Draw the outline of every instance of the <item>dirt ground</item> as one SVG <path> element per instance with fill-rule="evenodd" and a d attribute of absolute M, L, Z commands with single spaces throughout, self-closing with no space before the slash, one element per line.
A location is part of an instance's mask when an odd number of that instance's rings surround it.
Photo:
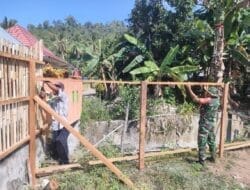
<path fill-rule="evenodd" d="M 215 165 L 213 164 L 208 165 L 209 170 L 213 173 L 217 175 L 221 175 L 229 177 L 234 179 L 244 186 L 246 187 L 250 187 L 250 150 L 249 148 L 247 149 L 232 151 L 230 151 L 226 153 L 223 159 L 218 159 L 218 160 Z"/>

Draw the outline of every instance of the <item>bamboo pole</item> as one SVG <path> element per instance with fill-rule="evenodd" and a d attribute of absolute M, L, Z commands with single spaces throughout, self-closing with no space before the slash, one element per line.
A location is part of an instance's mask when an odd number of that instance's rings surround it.
<path fill-rule="evenodd" d="M 76 163 L 72 164 L 62 165 L 51 166 L 43 168 L 41 168 L 37 169 L 36 173 L 36 177 L 42 177 L 50 175 L 55 173 L 62 172 L 74 169 L 80 169 L 83 167 L 80 164 Z"/>
<path fill-rule="evenodd" d="M 228 97 L 229 83 L 227 83 L 224 85 L 223 98 L 223 103 L 221 119 L 220 137 L 219 150 L 219 157 L 221 158 L 223 157 L 224 147 L 225 135 L 225 131 L 227 119 L 227 105 Z"/>
<path fill-rule="evenodd" d="M 145 139 L 146 128 L 146 124 L 147 118 L 146 120 L 147 102 L 147 82 L 145 81 L 144 80 L 141 84 L 141 89 L 140 106 L 140 129 L 139 146 L 139 168 L 140 170 L 144 169 L 145 165 L 144 163 Z"/>
<path fill-rule="evenodd" d="M 160 152 L 146 153 L 145 152 L 144 158 L 155 157 L 168 155 L 175 154 L 183 153 L 188 152 L 190 152 L 194 149 L 188 148 L 184 149 L 180 149 L 167 151 Z M 137 160 L 139 157 L 139 155 L 135 155 L 133 156 L 129 156 L 113 158 L 109 158 L 109 161 L 114 162 L 129 161 L 133 160 Z M 95 165 L 102 164 L 104 163 L 100 160 L 93 160 L 88 162 L 89 165 Z"/>
<path fill-rule="evenodd" d="M 122 128 L 121 139 L 121 152 L 123 156 L 124 152 L 124 143 L 123 145 L 124 139 L 127 131 L 128 125 L 128 121 L 129 113 L 130 105 L 128 101 L 126 108 L 125 120 L 123 130 Z"/>
<path fill-rule="evenodd" d="M 50 114 L 67 129 L 73 135 L 80 140 L 81 143 L 95 156 L 104 162 L 104 163 L 113 173 L 117 175 L 117 177 L 130 187 L 130 188 L 135 189 L 134 185 L 130 179 L 128 178 L 114 165 L 97 149 L 83 136 L 71 126 L 69 122 L 67 121 L 53 110 L 51 107 L 37 96 L 35 96 L 34 99 L 46 112 Z"/>
<path fill-rule="evenodd" d="M 33 99 L 33 98 L 35 95 L 35 62 L 30 62 L 29 65 L 29 94 L 30 98 L 29 103 L 29 123 L 28 121 L 30 141 L 29 146 L 29 158 L 31 174 L 31 179 L 32 177 L 31 183 L 32 187 L 35 187 L 36 183 L 36 179 L 35 175 L 36 171 L 36 136 L 35 131 L 36 133 L 35 114 L 35 103 Z"/>

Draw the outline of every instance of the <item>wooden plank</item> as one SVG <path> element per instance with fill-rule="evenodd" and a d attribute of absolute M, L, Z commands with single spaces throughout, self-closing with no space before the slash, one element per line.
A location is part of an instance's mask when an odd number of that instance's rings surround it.
<path fill-rule="evenodd" d="M 181 153 L 190 152 L 197 149 L 188 148 L 186 149 L 180 149 L 168 151 L 158 152 L 149 153 L 145 153 L 145 158 L 152 157 L 162 156 L 166 155 L 177 154 Z M 231 150 L 248 147 L 250 146 L 250 141 L 241 141 L 243 142 L 238 142 L 225 144 L 224 149 L 226 151 Z M 129 156 L 113 158 L 109 158 L 110 161 L 113 162 L 129 161 L 138 159 L 139 157 L 139 155 L 135 155 L 133 156 Z M 88 162 L 89 165 L 95 165 L 102 164 L 104 163 L 100 160 L 93 160 Z"/>
<path fill-rule="evenodd" d="M 1 52 L 0 50 L 0 57 L 3 57 L 11 59 L 19 60 L 24 61 L 28 63 L 30 62 L 34 62 L 40 64 L 46 64 L 42 61 L 36 60 L 37 59 L 28 58 L 17 55 L 12 55 L 8 53 L 4 52 Z"/>
<path fill-rule="evenodd" d="M 144 160 L 145 142 L 146 124 L 147 118 L 146 120 L 147 104 L 147 82 L 145 81 L 144 80 L 141 84 L 141 88 L 140 105 L 140 128 L 139 145 L 139 169 L 141 170 L 145 167 Z"/>
<path fill-rule="evenodd" d="M 72 164 L 62 165 L 59 165 L 46 167 L 42 168 L 38 168 L 36 172 L 36 177 L 42 177 L 46 176 L 60 172 L 63 172 L 74 169 L 80 169 L 83 167 L 80 164 L 76 163 Z"/>
<path fill-rule="evenodd" d="M 67 121 L 53 110 L 47 103 L 42 100 L 36 95 L 34 98 L 34 99 L 46 112 L 50 114 L 67 129 L 73 135 L 80 140 L 81 144 L 82 144 L 95 156 L 104 162 L 104 163 L 113 173 L 117 175 L 119 179 L 129 186 L 131 188 L 135 188 L 134 185 L 130 179 L 126 176 L 114 165 L 97 149 L 83 136 L 71 126 L 69 122 Z"/>
<path fill-rule="evenodd" d="M 29 101 L 30 98 L 28 97 L 20 97 L 16 98 L 9 98 L 4 100 L 0 100 L 0 105 L 4 105 L 16 103 L 21 102 L 25 102 Z"/>
<path fill-rule="evenodd" d="M 250 141 L 240 141 L 238 142 L 228 143 L 223 146 L 225 147 L 229 147 L 239 145 L 250 142 Z"/>
<path fill-rule="evenodd" d="M 36 141 L 36 136 L 35 131 L 36 133 L 35 112 L 35 103 L 33 99 L 33 98 L 35 95 L 35 80 L 36 82 L 35 75 L 35 62 L 30 62 L 29 65 L 29 94 L 30 98 L 29 103 L 29 134 L 30 138 L 29 147 L 29 158 L 31 174 L 32 179 L 31 182 L 32 187 L 35 187 L 36 183 L 36 175 L 35 177 L 36 169 L 36 144 L 35 139 Z"/>
<path fill-rule="evenodd" d="M 151 82 L 147 81 L 147 84 L 150 85 L 186 85 L 184 84 L 199 86 L 223 86 L 224 83 L 220 83 L 204 82 L 166 82 L 168 81 L 164 82 Z M 132 84 L 137 85 L 141 84 L 141 82 L 133 81 L 105 81 L 105 82 L 102 80 L 82 80 L 83 84 L 94 83 L 106 83 L 111 84 L 109 83 L 118 84 Z"/>
<path fill-rule="evenodd" d="M 181 149 L 166 151 L 161 152 L 145 153 L 144 157 L 146 158 L 151 157 L 165 156 L 166 155 L 176 154 L 188 152 L 190 152 L 194 149 L 188 148 L 186 149 Z M 109 158 L 109 161 L 114 162 L 129 161 L 133 160 L 137 160 L 139 157 L 139 155 L 135 155 L 133 156 L 129 156 L 113 158 Z M 93 161 L 89 161 L 88 164 L 91 165 L 103 164 L 104 163 L 100 160 L 95 160 Z"/>
<path fill-rule="evenodd" d="M 220 137 L 219 148 L 219 157 L 221 158 L 223 157 L 224 147 L 225 136 L 225 132 L 227 121 L 227 106 L 229 86 L 229 83 L 228 83 L 224 85 L 223 98 L 223 103 L 221 119 Z"/>
<path fill-rule="evenodd" d="M 110 81 L 96 80 L 84 80 L 82 81 L 84 84 L 93 83 L 103 83 L 112 84 L 110 83 L 117 84 L 131 84 L 138 85 L 142 82 L 137 81 L 139 82 L 131 81 Z"/>
<path fill-rule="evenodd" d="M 4 151 L 3 150 L 2 143 L 3 137 L 2 133 L 3 121 L 2 123 L 3 120 L 2 107 L 0 104 L 0 119 L 1 117 L 0 122 L 0 152 Z"/>
<path fill-rule="evenodd" d="M 250 147 L 250 142 L 249 141 L 238 145 L 237 145 L 226 147 L 224 149 L 225 151 L 234 150 L 242 148 Z"/>

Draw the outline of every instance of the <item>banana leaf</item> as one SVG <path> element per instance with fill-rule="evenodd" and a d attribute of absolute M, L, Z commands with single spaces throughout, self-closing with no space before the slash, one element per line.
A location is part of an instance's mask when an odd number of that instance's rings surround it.
<path fill-rule="evenodd" d="M 165 57 L 161 64 L 160 69 L 163 70 L 165 69 L 163 68 L 171 65 L 179 50 L 179 45 L 177 45 L 173 48 L 171 48 Z"/>
<path fill-rule="evenodd" d="M 196 71 L 199 70 L 199 66 L 185 65 L 183 66 L 178 66 L 170 68 L 171 71 L 177 74 L 183 74 Z"/>
<path fill-rule="evenodd" d="M 124 38 L 130 43 L 136 46 L 138 45 L 138 40 L 134 37 L 128 34 L 124 34 Z"/>
<path fill-rule="evenodd" d="M 142 67 L 138 68 L 137 68 L 131 71 L 130 73 L 131 75 L 146 74 L 151 73 L 155 70 L 152 70 L 152 69 L 145 66 Z"/>
<path fill-rule="evenodd" d="M 133 68 L 144 60 L 144 57 L 141 55 L 136 56 L 125 68 L 124 68 L 122 72 L 125 73 L 130 72 L 128 71 L 132 71 L 130 70 L 133 69 Z"/>
<path fill-rule="evenodd" d="M 238 49 L 231 49 L 230 51 L 234 59 L 236 60 L 243 65 L 248 66 L 250 66 L 250 59 L 248 54 L 246 53 L 248 52 L 241 51 Z"/>
<path fill-rule="evenodd" d="M 145 61 L 144 63 L 146 67 L 153 69 L 151 70 L 159 71 L 160 70 L 158 66 L 157 66 L 155 62 L 151 61 Z"/>

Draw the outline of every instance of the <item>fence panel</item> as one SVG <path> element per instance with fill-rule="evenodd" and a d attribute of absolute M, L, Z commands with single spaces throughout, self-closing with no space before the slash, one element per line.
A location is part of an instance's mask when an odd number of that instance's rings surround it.
<path fill-rule="evenodd" d="M 41 75 L 41 64 L 42 66 L 41 57 L 41 47 L 38 43 L 34 48 L 28 48 L 24 46 L 16 44 L 11 43 L 3 39 L 0 39 L 0 118 L 1 116 L 0 125 L 0 160 L 7 156 L 8 154 L 12 152 L 22 144 L 22 142 L 26 142 L 29 137 L 28 120 L 29 122 L 29 68 L 30 60 L 34 59 L 38 61 L 36 73 L 37 76 Z"/>

